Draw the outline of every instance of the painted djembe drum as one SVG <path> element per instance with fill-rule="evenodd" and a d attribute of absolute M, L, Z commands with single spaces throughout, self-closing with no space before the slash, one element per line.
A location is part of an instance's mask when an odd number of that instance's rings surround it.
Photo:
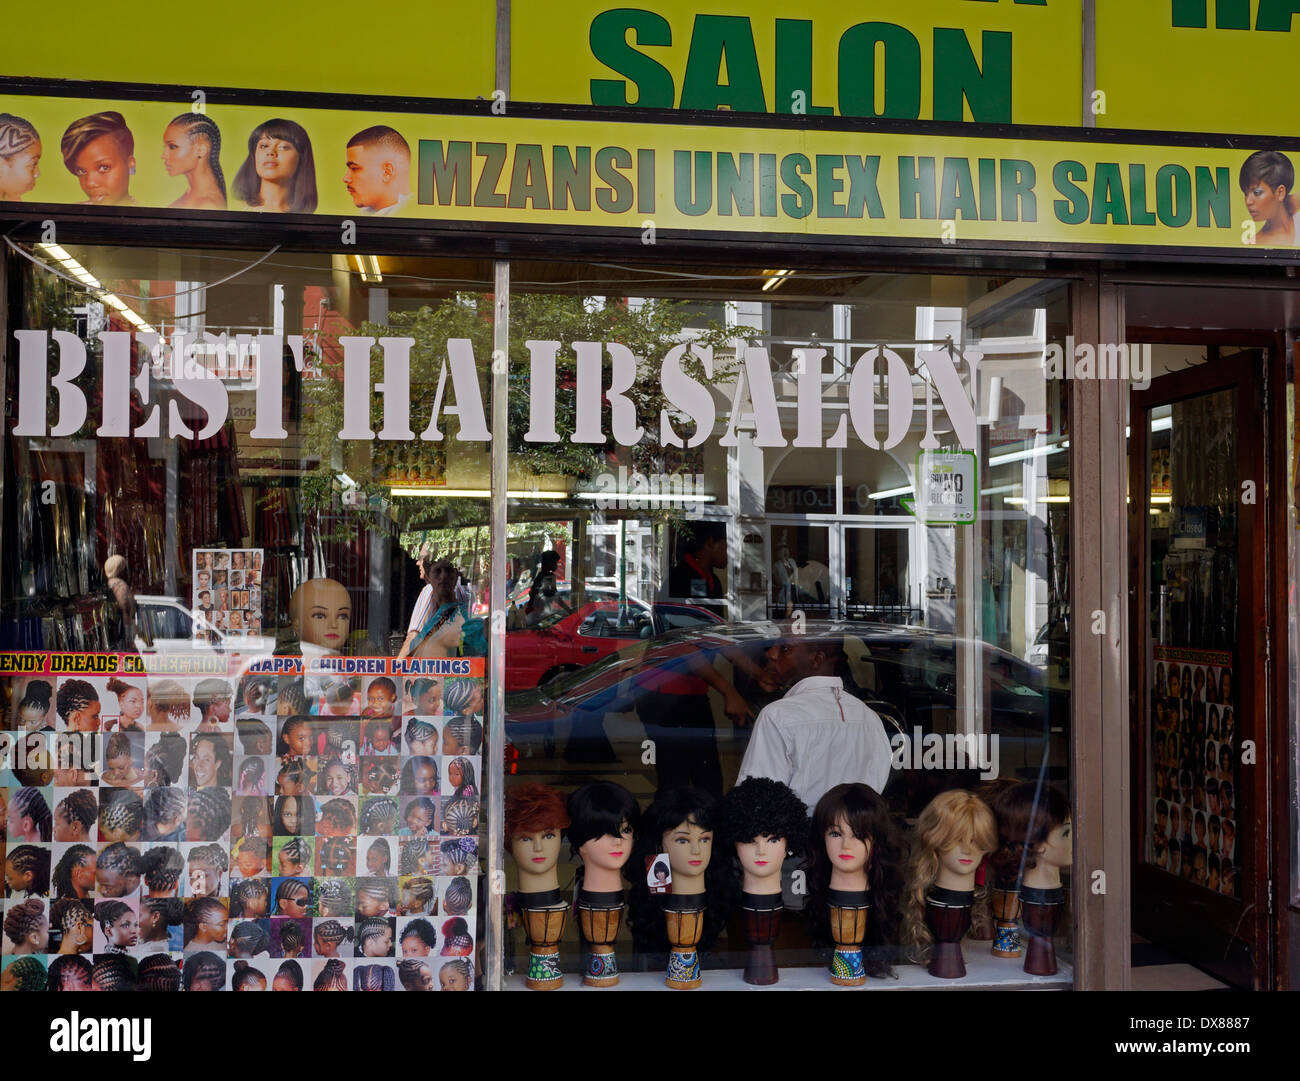
<path fill-rule="evenodd" d="M 750 947 L 743 974 L 744 982 L 759 986 L 768 986 L 778 982 L 779 975 L 775 960 L 773 945 L 778 934 L 783 910 L 782 894 L 763 895 L 743 893 L 741 900 L 744 932 Z"/>
<path fill-rule="evenodd" d="M 559 945 L 566 922 L 568 907 L 559 889 L 540 893 L 524 893 L 519 895 L 520 911 L 530 952 L 528 970 L 524 985 L 533 990 L 555 990 L 564 984 L 559 964 Z"/>
<path fill-rule="evenodd" d="M 994 887 L 991 891 L 992 911 L 994 919 L 995 932 L 991 951 L 994 956 L 1005 958 L 1018 958 L 1023 953 L 1019 931 L 1019 923 L 1021 907 L 1021 898 L 1019 889 Z"/>
<path fill-rule="evenodd" d="M 835 948 L 831 963 L 831 983 L 841 986 L 861 986 L 867 979 L 862 952 L 862 943 L 865 938 L 870 907 L 870 895 L 868 891 L 849 891 L 832 889 L 827 892 L 831 935 Z"/>
<path fill-rule="evenodd" d="M 926 897 L 925 922 L 934 940 L 928 970 L 932 976 L 947 979 L 961 978 L 967 975 L 960 942 L 970 925 L 974 894 L 970 891 L 959 891 L 933 886 Z"/>
<path fill-rule="evenodd" d="M 595 987 L 613 986 L 619 982 L 619 971 L 613 946 L 619 929 L 624 909 L 624 895 L 621 890 L 605 892 L 580 890 L 576 901 L 582 937 L 589 950 L 583 984 Z"/>
<path fill-rule="evenodd" d="M 1025 951 L 1024 972 L 1033 975 L 1054 975 L 1058 970 L 1053 939 L 1064 903 L 1064 890 L 1060 887 L 1041 889 L 1022 885 L 1020 893 L 1022 905 L 1022 920 L 1027 940 Z"/>
<path fill-rule="evenodd" d="M 666 984 L 670 989 L 696 989 L 702 984 L 698 947 L 703 931 L 706 898 L 704 894 L 692 895 L 670 895 L 663 900 L 667 934 L 670 947 Z"/>

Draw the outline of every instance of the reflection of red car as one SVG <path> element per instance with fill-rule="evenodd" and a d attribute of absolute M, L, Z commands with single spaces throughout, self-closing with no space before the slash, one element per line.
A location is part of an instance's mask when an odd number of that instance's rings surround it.
<path fill-rule="evenodd" d="M 547 614 L 535 627 L 508 632 L 506 636 L 506 691 L 533 689 L 562 673 L 576 670 L 600 660 L 624 646 L 652 638 L 671 630 L 721 623 L 720 615 L 701 607 L 676 603 L 657 603 L 652 606 L 627 597 L 622 603 L 614 600 L 599 600 L 586 603 L 574 610 Z"/>

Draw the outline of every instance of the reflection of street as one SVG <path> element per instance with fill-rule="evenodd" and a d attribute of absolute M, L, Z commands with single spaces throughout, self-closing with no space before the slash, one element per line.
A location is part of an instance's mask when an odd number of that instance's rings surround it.
<path fill-rule="evenodd" d="M 554 757 L 547 758 L 539 746 L 521 749 L 518 764 L 517 783 L 540 781 L 566 788 L 597 779 L 614 780 L 623 785 L 644 803 L 653 798 L 655 790 L 654 771 L 648 768 L 620 772 L 616 763 L 606 762 L 573 763 L 566 761 L 564 750 L 571 734 L 569 724 L 561 721 L 556 724 Z M 749 729 L 739 729 L 723 714 L 718 696 L 710 695 L 725 791 L 734 785 L 749 740 Z M 633 711 L 606 714 L 603 727 L 621 762 L 639 762 L 643 753 L 642 744 L 646 737 L 644 726 Z"/>

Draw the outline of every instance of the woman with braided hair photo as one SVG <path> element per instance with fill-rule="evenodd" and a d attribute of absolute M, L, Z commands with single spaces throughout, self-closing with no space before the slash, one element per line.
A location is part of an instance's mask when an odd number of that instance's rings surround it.
<path fill-rule="evenodd" d="M 95 919 L 98 926 L 95 953 L 124 953 L 137 945 L 139 932 L 137 910 L 134 904 L 124 900 L 107 900 L 98 902 L 95 906 Z"/>
<path fill-rule="evenodd" d="M 9 955 L 42 954 L 47 953 L 49 942 L 50 922 L 47 914 L 45 902 L 39 898 L 33 897 L 10 906 L 5 913 L 3 921 L 3 953 Z"/>
<path fill-rule="evenodd" d="M 95 991 L 135 991 L 137 987 L 137 971 L 136 962 L 125 954 L 115 953 L 107 953 L 96 956 L 93 967 L 91 989 Z"/>
<path fill-rule="evenodd" d="M 477 787 L 475 765 L 468 757 L 458 756 L 448 762 L 446 766 L 447 776 L 447 787 L 451 789 L 453 797 L 476 800 L 480 797 Z"/>
<path fill-rule="evenodd" d="M 50 842 L 52 838 L 52 816 L 46 797 L 38 787 L 24 787 L 11 790 L 8 805 L 8 825 L 9 837 L 11 841 Z"/>
<path fill-rule="evenodd" d="M 274 885 L 273 915 L 300 918 L 308 916 L 311 903 L 311 890 L 307 879 L 300 878 L 277 879 Z"/>
<path fill-rule="evenodd" d="M 348 991 L 345 961 L 335 958 L 331 958 L 319 966 L 313 985 L 313 991 Z"/>
<path fill-rule="evenodd" d="M 380 964 L 356 965 L 353 974 L 353 991 L 395 991 L 396 980 L 392 967 Z"/>
<path fill-rule="evenodd" d="M 473 972 L 471 962 L 464 957 L 444 962 L 439 971 L 440 991 L 467 991 L 472 988 Z"/>
<path fill-rule="evenodd" d="M 138 953 L 159 953 L 182 947 L 179 931 L 184 919 L 184 904 L 180 899 L 173 897 L 142 898 L 139 904 L 139 938 Z M 172 932 L 173 926 L 179 930 L 175 936 Z M 173 936 L 176 940 L 173 946 Z"/>
<path fill-rule="evenodd" d="M 68 897 L 82 899 L 89 898 L 94 890 L 96 875 L 96 851 L 90 845 L 74 844 L 60 857 L 54 868 L 51 878 L 55 898 Z"/>
<path fill-rule="evenodd" d="M 147 789 L 143 796 L 144 818 L 143 839 L 147 841 L 174 843 L 185 840 L 188 805 L 184 789 L 165 787 Z"/>
<path fill-rule="evenodd" d="M 444 757 L 477 755 L 482 747 L 483 731 L 481 722 L 473 716 L 455 716 L 445 722 L 443 728 L 442 753 Z"/>
<path fill-rule="evenodd" d="M 58 842 L 78 842 L 95 841 L 95 827 L 98 815 L 98 806 L 95 794 L 90 788 L 80 788 L 69 793 L 55 805 L 52 821 L 53 825 L 53 841 Z"/>
<path fill-rule="evenodd" d="M 317 843 L 317 853 L 316 874 L 321 877 L 338 876 L 353 876 L 356 871 L 356 837 L 329 837 L 319 839 Z"/>
<path fill-rule="evenodd" d="M 381 796 L 369 798 L 363 806 L 359 820 L 359 832 L 364 835 L 373 836 L 383 836 L 395 833 L 398 806 L 391 797 Z"/>
<path fill-rule="evenodd" d="M 408 921 L 403 928 L 400 936 L 401 956 L 406 957 L 430 956 L 437 948 L 437 936 L 432 923 L 427 919 L 421 917 Z"/>
<path fill-rule="evenodd" d="M 86 957 L 78 955 L 58 955 L 49 964 L 47 991 L 90 991 L 93 972 L 92 962 Z"/>
<path fill-rule="evenodd" d="M 173 208 L 223 210 L 227 207 L 225 177 L 220 163 L 221 133 L 215 122 L 206 113 L 184 113 L 172 120 L 164 132 L 162 160 L 169 176 L 184 176 L 188 184 L 186 192 L 169 205 Z"/>
<path fill-rule="evenodd" d="M 437 899 L 433 879 L 424 876 L 399 879 L 399 893 L 398 914 L 403 916 L 418 915 L 437 915 Z"/>
<path fill-rule="evenodd" d="M 354 939 L 354 930 L 350 921 L 345 923 L 334 919 L 318 920 L 314 922 L 313 941 L 316 956 L 323 958 L 336 958 L 351 952 L 349 945 Z"/>
<path fill-rule="evenodd" d="M 188 796 L 186 835 L 190 841 L 221 841 L 231 826 L 231 798 L 228 790 L 220 787 L 189 789 Z"/>
<path fill-rule="evenodd" d="M 46 896 L 49 892 L 51 876 L 50 864 L 51 854 L 48 848 L 30 844 L 22 844 L 7 850 L 4 862 L 5 894 L 8 898 L 21 899 Z"/>
<path fill-rule="evenodd" d="M 436 724 L 430 720 L 415 718 L 408 720 L 405 730 L 404 737 L 407 753 L 413 756 L 432 756 L 438 754 L 438 729 Z"/>
<path fill-rule="evenodd" d="M 450 799 L 443 807 L 443 825 L 442 832 L 453 837 L 468 837 L 477 835 L 479 820 L 479 806 L 477 800 L 461 799 Z"/>
<path fill-rule="evenodd" d="M 443 957 L 465 957 L 472 954 L 474 943 L 465 917 L 454 917 L 444 921 L 441 929 L 443 940 L 443 946 L 440 952 Z"/>
<path fill-rule="evenodd" d="M 433 990 L 433 974 L 430 965 L 421 959 L 408 957 L 400 960 L 397 965 L 398 977 L 405 991 L 422 991 L 429 992 Z"/>
<path fill-rule="evenodd" d="M 354 893 L 351 885 L 347 880 L 340 878 L 327 878 L 319 883 L 317 889 L 318 912 L 321 917 L 334 917 L 351 919 L 354 908 Z"/>
<path fill-rule="evenodd" d="M 270 899 L 270 888 L 267 878 L 246 878 L 232 882 L 230 895 L 231 915 L 242 918 L 259 918 L 268 915 Z"/>
<path fill-rule="evenodd" d="M 223 991 L 226 977 L 226 963 L 223 958 L 208 950 L 201 950 L 190 955 L 185 959 L 182 972 L 182 988 L 186 991 Z"/>
<path fill-rule="evenodd" d="M 101 842 L 123 842 L 138 841 L 141 837 L 144 819 L 144 807 L 140 794 L 132 790 L 123 788 L 101 788 L 99 792 L 99 806 L 98 827 Z"/>
<path fill-rule="evenodd" d="M 162 787 L 182 784 L 183 780 L 187 747 L 184 737 L 176 732 L 164 732 L 148 738 L 157 740 L 145 749 L 144 782 L 146 787 Z"/>
<path fill-rule="evenodd" d="M 358 956 L 367 957 L 392 957 L 393 951 L 394 926 L 392 919 L 381 917 L 361 919 L 357 924 L 355 941 Z"/>
<path fill-rule="evenodd" d="M 226 905 L 217 898 L 205 897 L 187 901 L 183 923 L 184 932 L 183 941 L 185 951 L 218 945 L 225 952 L 229 917 Z"/>
<path fill-rule="evenodd" d="M 229 934 L 229 956 L 240 958 L 252 958 L 261 955 L 269 955 L 270 941 L 266 920 L 245 920 L 236 924 Z"/>
<path fill-rule="evenodd" d="M 180 967 L 169 955 L 162 953 L 153 953 L 141 959 L 138 965 L 138 973 L 137 990 L 144 992 L 175 992 L 181 989 L 182 975 Z"/>
<path fill-rule="evenodd" d="M 61 681 L 56 696 L 56 711 L 60 719 L 62 730 L 66 732 L 99 732 L 101 703 L 93 684 L 85 680 L 72 678 Z"/>
<path fill-rule="evenodd" d="M 304 955 L 306 947 L 307 933 L 307 921 L 288 918 L 278 918 L 271 921 L 271 931 L 270 948 L 271 956 L 293 959 Z"/>
<path fill-rule="evenodd" d="M 190 722 L 192 715 L 192 703 L 189 693 L 181 683 L 171 678 L 149 683 L 146 704 L 146 712 L 149 718 L 147 731 L 180 733 L 181 729 Z"/>
<path fill-rule="evenodd" d="M 189 786 L 191 790 L 208 788 L 216 786 L 227 788 L 232 785 L 233 757 L 231 746 L 232 736 L 228 733 L 202 732 L 192 736 L 190 749 Z"/>
<path fill-rule="evenodd" d="M 246 960 L 235 960 L 231 981 L 231 991 L 265 991 L 267 987 L 267 980 L 265 974 L 253 966 Z"/>
<path fill-rule="evenodd" d="M 473 886 L 469 879 L 463 876 L 456 876 L 447 883 L 443 895 L 443 912 L 449 916 L 467 915 L 473 904 Z"/>
<path fill-rule="evenodd" d="M 278 875 L 288 877 L 307 875 L 311 873 L 313 854 L 311 841 L 302 837 L 293 837 L 285 839 L 276 839 L 277 848 L 276 857 L 278 865 Z"/>
<path fill-rule="evenodd" d="M 139 866 L 145 887 L 147 896 L 155 898 L 172 898 L 178 895 L 180 878 L 184 868 L 184 860 L 179 849 L 165 845 L 152 845 L 139 858 Z"/>
<path fill-rule="evenodd" d="M 296 960 L 291 959 L 283 962 L 276 971 L 271 983 L 271 991 L 302 991 L 305 983 L 305 978 L 301 964 Z"/>
<path fill-rule="evenodd" d="M 51 926 L 57 929 L 59 937 L 57 953 L 65 956 L 91 952 L 92 947 L 94 919 L 90 903 L 71 897 L 64 897 L 51 904 L 50 915 Z"/>
<path fill-rule="evenodd" d="M 43 991 L 47 989 L 48 977 L 46 967 L 38 957 L 29 955 L 17 957 L 6 966 L 0 978 L 0 991 Z"/>
<path fill-rule="evenodd" d="M 432 840 L 426 837 L 402 837 L 399 841 L 400 849 L 398 875 L 438 875 L 441 863 L 439 847 L 436 837 Z"/>
<path fill-rule="evenodd" d="M 138 849 L 120 842 L 115 842 L 102 848 L 96 860 L 95 881 L 98 898 L 119 898 L 135 894 L 139 890 L 141 874 L 141 856 Z"/>
<path fill-rule="evenodd" d="M 187 861 L 188 865 L 188 896 L 196 898 L 225 896 L 227 891 L 223 887 L 229 866 L 229 857 L 227 851 L 222 845 L 213 843 L 195 845 L 190 848 Z"/>

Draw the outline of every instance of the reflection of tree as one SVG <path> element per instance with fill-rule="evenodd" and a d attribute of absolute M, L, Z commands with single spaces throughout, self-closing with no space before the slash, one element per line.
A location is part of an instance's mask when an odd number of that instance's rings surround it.
<path fill-rule="evenodd" d="M 641 473 L 675 475 L 695 472 L 692 453 L 658 444 L 659 415 L 666 406 L 658 370 L 665 352 L 687 338 L 715 349 L 713 380 L 706 379 L 700 360 L 688 355 L 682 366 L 698 381 L 718 385 L 735 372 L 725 328 L 717 325 L 686 331 L 689 310 L 681 301 L 647 300 L 635 308 L 614 299 L 600 305 L 579 295 L 522 294 L 512 298 L 509 354 L 508 447 L 513 471 L 522 467 L 534 476 L 555 475 L 588 481 L 613 463 Z M 467 451 L 456 439 L 459 421 L 444 412 L 455 396 L 448 376 L 439 424 L 445 438 L 438 443 L 419 439 L 431 416 L 450 338 L 471 340 L 485 412 L 491 415 L 492 295 L 459 294 L 411 312 L 393 312 L 387 325 L 364 323 L 352 333 L 377 338 L 392 336 L 414 338 L 410 354 L 411 425 L 418 438 L 408 444 L 374 440 L 367 455 L 354 445 L 344 448 L 349 475 L 360 491 L 336 513 L 356 528 L 374 527 L 391 486 L 432 485 L 445 480 L 447 459 Z M 574 341 L 620 342 L 642 361 L 643 368 L 628 395 L 647 434 L 632 448 L 574 442 L 576 363 Z M 303 457 L 320 463 L 302 479 L 305 508 L 323 509 L 338 503 L 339 433 L 343 425 L 342 365 L 328 358 L 341 352 L 328 347 L 319 359 L 323 377 L 303 382 Z M 528 340 L 560 341 L 556 370 L 556 442 L 528 443 L 523 438 L 530 425 L 531 377 Z M 456 529 L 484 521 L 483 507 L 478 501 L 432 497 L 415 500 L 404 510 L 402 524 L 405 530 Z M 383 398 L 373 394 L 370 405 L 372 430 L 382 428 Z M 689 440 L 694 426 L 671 409 L 678 431 Z M 372 354 L 372 376 L 382 371 L 382 354 L 377 345 Z M 605 358 L 605 386 L 610 378 Z"/>

